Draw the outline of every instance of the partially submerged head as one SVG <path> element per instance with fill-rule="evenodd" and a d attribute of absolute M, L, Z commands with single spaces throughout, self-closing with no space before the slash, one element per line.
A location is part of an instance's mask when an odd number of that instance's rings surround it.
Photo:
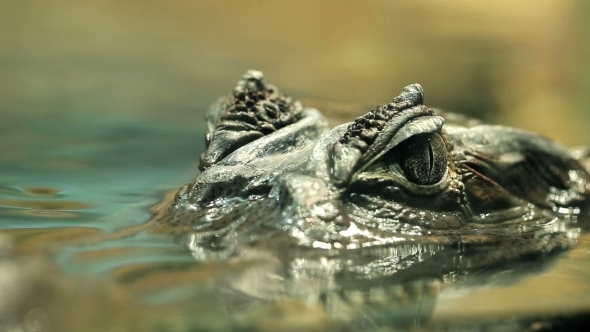
<path fill-rule="evenodd" d="M 218 239 L 229 236 L 245 243 L 281 238 L 299 245 L 324 248 L 354 248 L 407 243 L 509 243 L 515 239 L 548 237 L 556 245 L 569 246 L 576 236 L 563 236 L 563 224 L 580 214 L 590 189 L 588 171 L 565 148 L 540 136 L 508 127 L 483 125 L 469 126 L 458 123 L 445 123 L 445 117 L 423 104 L 424 92 L 419 84 L 408 85 L 392 102 L 370 111 L 353 122 L 330 129 L 319 111 L 305 107 L 264 82 L 261 72 L 249 71 L 230 95 L 213 105 L 207 116 L 208 128 L 208 148 L 201 161 L 202 172 L 195 181 L 181 188 L 170 211 L 169 219 L 197 233 L 214 234 Z"/>

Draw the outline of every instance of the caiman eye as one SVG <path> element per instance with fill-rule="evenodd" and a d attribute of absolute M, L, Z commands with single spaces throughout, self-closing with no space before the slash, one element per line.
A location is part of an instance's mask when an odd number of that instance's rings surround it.
<path fill-rule="evenodd" d="M 410 137 L 402 142 L 391 151 L 389 160 L 386 161 L 388 168 L 392 169 L 399 167 L 408 181 L 420 185 L 432 185 L 441 181 L 445 175 L 447 170 L 447 151 L 444 140 L 438 133 L 427 133 Z"/>
<path fill-rule="evenodd" d="M 429 132 L 409 136 L 385 153 L 377 162 L 355 176 L 354 181 L 358 183 L 370 184 L 391 185 L 401 188 L 408 193 L 419 196 L 427 196 L 439 194 L 449 186 L 453 179 L 453 173 L 449 166 L 449 156 L 446 143 L 440 132 Z"/>

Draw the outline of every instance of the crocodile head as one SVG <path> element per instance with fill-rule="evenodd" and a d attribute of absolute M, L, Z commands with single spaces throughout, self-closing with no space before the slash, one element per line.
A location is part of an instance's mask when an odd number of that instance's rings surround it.
<path fill-rule="evenodd" d="M 201 158 L 201 174 L 192 182 L 182 187 L 170 202 L 160 206 L 155 217 L 157 232 L 173 232 L 198 261 L 233 258 L 225 262 L 250 261 L 238 271 L 229 268 L 228 274 L 215 277 L 216 293 L 232 312 L 242 310 L 235 303 L 254 305 L 296 298 L 321 303 L 330 316 L 344 322 L 368 320 L 371 324 L 413 324 L 427 319 L 432 314 L 439 288 L 450 277 L 459 284 L 482 284 L 489 275 L 509 269 L 513 272 L 526 266 L 543 267 L 539 260 L 527 260 L 531 256 L 547 258 L 537 254 L 570 247 L 576 243 L 590 190 L 587 151 L 570 151 L 547 139 L 525 131 L 506 127 L 485 125 L 451 114 L 445 114 L 424 105 L 424 92 L 419 84 L 408 85 L 391 103 L 377 107 L 353 122 L 331 128 L 318 110 L 305 107 L 264 82 L 260 71 L 248 71 L 231 94 L 215 103 L 207 114 L 207 149 Z M 246 316 L 255 322 L 270 315 L 254 316 L 246 310 Z"/>
<path fill-rule="evenodd" d="M 191 236 L 193 242 L 216 248 L 251 246 L 303 248 L 340 252 L 362 248 L 416 246 L 425 250 L 434 246 L 469 245 L 480 248 L 502 248 L 502 259 L 572 245 L 577 235 L 576 218 L 583 210 L 589 189 L 589 176 L 580 158 L 556 143 L 530 132 L 501 126 L 483 125 L 439 112 L 424 105 L 424 92 L 419 84 L 409 85 L 389 103 L 375 108 L 353 122 L 331 128 L 318 110 L 305 107 L 264 82 L 261 71 L 247 71 L 231 94 L 213 105 L 207 115 L 207 149 L 201 158 L 201 173 L 193 182 L 182 187 L 160 220 L 172 229 Z"/>

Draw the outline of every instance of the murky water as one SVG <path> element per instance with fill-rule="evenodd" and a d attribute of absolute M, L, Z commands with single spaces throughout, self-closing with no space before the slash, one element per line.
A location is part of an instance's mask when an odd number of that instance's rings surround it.
<path fill-rule="evenodd" d="M 413 2 L 394 7 L 383 1 L 363 2 L 306 1 L 281 5 L 265 1 L 199 3 L 172 0 L 168 6 L 134 1 L 80 3 L 64 0 L 29 6 L 20 1 L 9 1 L 0 15 L 0 134 L 0 329 L 16 331 L 132 331 L 267 330 L 385 329 L 405 318 L 407 328 L 421 329 L 450 326 L 469 330 L 485 324 L 511 331 L 532 325 L 511 318 L 568 315 L 590 312 L 590 238 L 583 234 L 577 246 L 567 252 L 496 269 L 401 287 L 383 280 L 351 283 L 334 278 L 335 261 L 321 260 L 282 262 L 264 252 L 250 254 L 247 260 L 203 260 L 175 236 L 145 231 L 152 208 L 172 191 L 197 176 L 197 158 L 204 149 L 203 109 L 220 95 L 229 92 L 241 74 L 250 67 L 264 70 L 269 81 L 326 112 L 337 124 L 364 112 L 369 106 L 388 101 L 401 86 L 418 81 L 425 86 L 428 104 L 538 131 L 570 145 L 590 143 L 582 120 L 589 116 L 577 102 L 575 64 L 576 28 L 573 24 L 577 5 L 574 1 L 549 1 L 545 6 L 499 1 L 493 8 L 458 0 L 451 6 Z M 387 257 L 387 253 L 374 253 L 375 257 Z"/>

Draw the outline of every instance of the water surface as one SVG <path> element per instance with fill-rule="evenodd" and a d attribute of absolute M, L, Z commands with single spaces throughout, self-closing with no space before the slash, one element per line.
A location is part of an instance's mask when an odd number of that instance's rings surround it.
<path fill-rule="evenodd" d="M 384 279 L 378 282 L 380 287 L 358 285 L 344 286 L 346 302 L 332 295 L 334 261 L 319 259 L 290 263 L 287 276 L 277 259 L 262 252 L 241 260 L 207 260 L 181 243 L 176 236 L 149 232 L 144 228 L 151 216 L 151 209 L 177 188 L 197 175 L 196 158 L 204 149 L 202 131 L 197 124 L 173 125 L 114 117 L 73 118 L 50 121 L 13 116 L 2 129 L 12 145 L 0 164 L 0 210 L 2 233 L 13 239 L 15 256 L 20 267 L 46 295 L 52 308 L 69 308 L 68 315 L 52 312 L 39 298 L 22 293 L 20 300 L 28 310 L 24 314 L 25 320 L 37 324 L 47 318 L 46 326 L 76 328 L 99 321 L 97 329 L 112 326 L 135 329 L 138 324 L 146 328 L 187 331 L 193 328 L 218 329 L 240 328 L 271 329 L 287 324 L 304 329 L 343 328 L 358 329 L 388 326 L 378 317 L 400 315 L 409 317 L 410 327 L 429 323 L 455 326 L 458 322 L 489 321 L 498 326 L 497 319 L 563 314 L 569 315 L 590 311 L 590 300 L 582 295 L 590 291 L 590 242 L 584 235 L 577 247 L 567 252 L 476 273 L 467 277 L 450 275 L 420 291 L 419 307 L 402 305 L 408 290 Z M 41 260 L 44 268 L 30 269 L 27 263 L 32 260 Z M 518 330 L 523 324 L 509 321 L 502 326 Z M 354 305 L 354 297 L 365 299 Z"/>

